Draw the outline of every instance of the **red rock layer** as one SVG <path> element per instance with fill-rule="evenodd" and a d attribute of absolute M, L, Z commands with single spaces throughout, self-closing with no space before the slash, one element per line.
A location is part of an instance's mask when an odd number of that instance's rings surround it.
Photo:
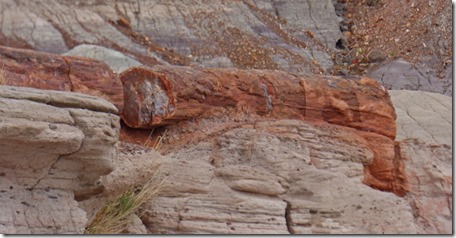
<path fill-rule="evenodd" d="M 280 71 L 261 70 L 211 69 L 171 66 L 156 66 L 152 68 L 131 68 L 119 76 L 124 85 L 125 109 L 121 117 L 129 127 L 146 129 L 198 118 L 208 118 L 221 114 L 235 119 L 241 115 L 258 115 L 264 118 L 309 120 L 326 122 L 356 129 L 368 143 L 375 156 L 372 164 L 366 165 L 364 183 L 377 189 L 393 192 L 402 197 L 408 190 L 404 162 L 396 151 L 395 141 L 396 128 L 395 121 L 396 115 L 388 93 L 376 82 L 368 78 L 356 79 L 346 79 L 338 77 L 318 76 L 299 76 Z M 139 135 L 138 131 L 129 137 L 129 132 L 124 130 L 123 137 L 131 140 Z M 141 134 L 148 135 L 147 139 L 152 139 L 148 133 Z"/>
<path fill-rule="evenodd" d="M 111 102 L 121 111 L 123 107 L 123 94 L 122 85 L 117 75 L 104 63 L 86 58 L 64 56 L 30 50 L 12 48 L 0 46 L 0 68 L 1 74 L 0 81 L 0 85 L 19 86 L 55 90 L 79 92 L 103 98 Z"/>
<path fill-rule="evenodd" d="M 372 163 L 364 167 L 364 183 L 372 187 L 384 191 L 394 192 L 396 195 L 403 196 L 409 191 L 409 186 L 406 178 L 405 163 L 405 159 L 402 158 L 399 151 L 399 147 L 398 143 L 391 139 L 377 134 L 365 132 L 358 132 L 364 138 L 365 138 L 374 154 L 374 159 Z"/>
<path fill-rule="evenodd" d="M 374 132 L 388 137 L 394 140 L 396 131 L 395 122 L 396 115 L 387 91 L 383 90 L 379 84 L 370 79 L 350 80 L 338 77 L 308 76 L 298 76 L 281 71 L 224 69 L 206 69 L 191 67 L 165 66 L 156 66 L 150 69 L 135 67 L 131 68 L 119 75 L 124 86 L 125 108 L 122 118 L 127 125 L 134 128 L 151 128 L 166 125 L 193 118 L 208 117 L 217 112 L 229 110 L 229 115 L 233 116 L 235 112 L 244 111 L 267 117 L 280 119 L 287 118 L 307 120 L 321 120 L 334 124 L 346 126 L 364 131 Z"/>

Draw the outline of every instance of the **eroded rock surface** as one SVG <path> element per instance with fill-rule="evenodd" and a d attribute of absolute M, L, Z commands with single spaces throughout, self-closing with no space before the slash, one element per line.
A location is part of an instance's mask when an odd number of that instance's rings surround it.
<path fill-rule="evenodd" d="M 391 99 L 394 105 L 397 116 L 396 122 L 397 126 L 397 134 L 396 139 L 399 141 L 411 138 L 417 138 L 427 143 L 452 145 L 452 99 L 451 97 L 435 93 L 411 91 L 405 90 L 390 90 Z"/>
<path fill-rule="evenodd" d="M 54 0 L 45 4 L 35 0 L 22 2 L 7 0 L 0 3 L 0 11 L 3 17 L 0 35 L 0 41 L 3 45 L 33 49 L 55 53 L 64 53 L 80 44 L 90 44 L 99 45 L 119 51 L 146 65 L 165 64 L 189 65 L 194 64 L 209 67 L 228 67 L 270 69 L 280 69 L 292 72 L 326 72 L 333 64 L 329 51 L 334 49 L 337 41 L 342 37 L 339 27 L 339 22 L 331 0 L 306 0 L 292 1 L 262 0 L 208 1 L 194 0 L 185 2 L 164 0 L 156 1 L 86 1 Z"/>
<path fill-rule="evenodd" d="M 105 100 L 82 94 L 14 87 L 0 86 L 0 199 L 1 203 L 0 224 L 0 233 L 13 234 L 82 233 L 87 221 L 84 210 L 79 209 L 76 201 L 100 192 L 104 189 L 97 182 L 101 176 L 110 173 L 113 169 L 112 160 L 116 155 L 116 144 L 118 140 L 119 126 L 119 117 L 114 114 L 117 110 L 114 106 Z"/>
<path fill-rule="evenodd" d="M 123 107 L 123 92 L 122 85 L 117 75 L 105 63 L 87 58 L 64 56 L 32 50 L 27 50 L 0 46 L 0 61 L 1 69 L 0 85 L 28 87 L 53 90 L 77 92 L 103 98 L 114 104 L 120 112 Z M 82 101 L 78 99 L 75 101 Z"/>
<path fill-rule="evenodd" d="M 356 130 L 326 123 L 314 123 L 290 120 L 264 121 L 228 130 L 214 137 L 163 156 L 148 153 L 132 155 L 121 155 L 118 160 L 135 162 L 123 162 L 122 170 L 127 171 L 132 167 L 142 169 L 138 164 L 143 164 L 146 172 L 161 165 L 164 169 L 166 187 L 158 198 L 147 204 L 145 215 L 141 218 L 149 233 L 215 233 L 232 234 L 247 233 L 251 234 L 294 233 L 314 234 L 319 233 L 333 234 L 374 233 L 416 233 L 417 229 L 412 210 L 407 201 L 391 193 L 378 191 L 363 184 L 364 166 L 373 162 L 374 156 L 367 141 L 356 133 Z"/>
<path fill-rule="evenodd" d="M 426 143 L 418 139 L 408 139 L 400 142 L 400 154 L 405 160 L 407 171 L 407 179 L 410 187 L 410 191 L 405 198 L 409 203 L 413 210 L 414 217 L 419 233 L 430 234 L 450 234 L 453 230 L 452 221 L 453 217 L 452 196 L 452 183 L 453 179 L 452 168 L 453 161 L 451 146 L 444 144 L 432 144 Z"/>
<path fill-rule="evenodd" d="M 164 125 L 175 124 L 179 122 L 195 118 L 207 118 L 221 114 L 235 118 L 242 112 L 273 118 L 288 118 L 308 120 L 320 120 L 380 134 L 393 139 L 395 135 L 395 125 L 394 121 L 396 116 L 387 91 L 376 82 L 370 78 L 351 79 L 329 76 L 298 76 L 281 71 L 261 70 L 211 69 L 192 67 L 168 66 L 156 66 L 152 68 L 144 68 L 134 67 L 122 73 L 120 77 L 124 87 L 124 102 L 126 109 L 122 115 L 123 121 L 132 128 L 151 128 Z"/>
<path fill-rule="evenodd" d="M 132 58 L 127 56 L 120 52 L 107 48 L 101 46 L 95 45 L 82 44 L 75 47 L 71 50 L 65 53 L 64 55 L 73 56 L 85 57 L 101 61 L 109 65 L 112 70 L 119 73 L 129 68 L 134 66 L 138 66 L 143 65 Z"/>
<path fill-rule="evenodd" d="M 381 65 L 376 67 L 369 72 L 367 76 L 375 79 L 387 88 L 393 90 L 405 90 L 424 91 L 443 94 L 450 96 L 452 95 L 452 64 L 446 65 L 445 70 L 440 78 L 436 76 L 437 72 L 425 64 L 414 65 L 402 59 L 392 60 L 393 61 L 386 62 Z"/>

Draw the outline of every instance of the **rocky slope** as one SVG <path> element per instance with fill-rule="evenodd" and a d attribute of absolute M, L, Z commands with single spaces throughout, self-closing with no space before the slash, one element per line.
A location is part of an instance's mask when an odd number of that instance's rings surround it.
<path fill-rule="evenodd" d="M 354 0 L 350 1 L 338 1 L 336 8 L 342 10 L 344 35 L 346 36 L 348 50 L 340 52 L 339 59 L 344 59 L 351 74 L 365 74 L 377 80 L 389 89 L 399 90 L 403 89 L 425 91 L 452 95 L 452 76 L 453 68 L 452 55 L 453 49 L 452 34 L 452 7 L 450 1 L 442 0 L 416 0 L 403 2 L 391 1 L 377 1 Z"/>
<path fill-rule="evenodd" d="M 27 48 L 54 53 L 64 53 L 80 44 L 91 44 L 100 45 L 120 51 L 147 65 L 162 64 L 188 65 L 193 64 L 215 67 L 228 67 L 270 69 L 281 69 L 293 72 L 324 72 L 333 65 L 329 51 L 336 48 L 336 43 L 341 37 L 337 17 L 334 13 L 334 7 L 330 0 L 319 1 L 311 0 L 289 1 L 245 0 L 227 1 L 223 0 L 211 1 L 194 0 L 185 2 L 179 1 L 82 1 L 54 0 L 45 4 L 40 1 L 20 1 L 9 0 L 0 2 L 0 10 L 2 14 L 0 41 L 3 45 Z"/>
<path fill-rule="evenodd" d="M 388 89 L 420 90 L 452 95 L 452 77 L 451 6 L 446 0 L 430 1 L 416 0 L 401 4 L 391 1 L 297 0 L 293 1 L 271 0 L 163 1 L 83 1 L 53 0 L 44 4 L 39 1 L 4 0 L 0 4 L 2 16 L 0 32 L 0 45 L 32 49 L 54 53 L 65 53 L 95 58 L 110 63 L 117 72 L 124 70 L 119 64 L 144 64 L 150 66 L 159 64 L 186 65 L 198 65 L 208 67 L 234 67 L 244 69 L 278 69 L 293 73 L 305 73 L 347 75 L 367 75 L 379 81 Z M 117 58 L 122 53 L 131 59 L 125 60 Z M 106 55 L 107 48 L 110 52 Z"/>

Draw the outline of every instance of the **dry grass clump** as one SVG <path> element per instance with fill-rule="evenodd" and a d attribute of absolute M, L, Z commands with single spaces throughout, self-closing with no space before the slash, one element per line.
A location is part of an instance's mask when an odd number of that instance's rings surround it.
<path fill-rule="evenodd" d="M 6 83 L 6 73 L 4 69 L 4 65 L 1 69 L 0 67 L 0 85 L 5 85 Z"/>
<path fill-rule="evenodd" d="M 163 181 L 160 170 L 159 168 L 148 182 L 141 186 L 137 185 L 132 187 L 122 194 L 116 199 L 106 204 L 97 214 L 95 218 L 92 222 L 86 229 L 85 234 L 118 234 L 122 233 L 130 222 L 130 218 L 132 214 L 142 215 L 140 208 L 144 203 L 149 201 L 158 195 L 163 186 Z"/>

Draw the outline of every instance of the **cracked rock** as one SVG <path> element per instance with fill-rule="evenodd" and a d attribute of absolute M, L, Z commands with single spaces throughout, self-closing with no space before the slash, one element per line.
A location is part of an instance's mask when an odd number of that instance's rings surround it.
<path fill-rule="evenodd" d="M 0 86 L 0 155 L 0 172 L 1 176 L 0 191 L 0 233 L 15 234 L 83 233 L 87 220 L 84 210 L 79 209 L 74 197 L 89 196 L 100 191 L 96 182 L 101 176 L 110 173 L 113 169 L 112 160 L 116 155 L 116 147 L 119 130 L 119 117 L 112 113 L 117 110 L 113 105 L 102 99 L 76 93 L 49 91 L 27 88 Z"/>

